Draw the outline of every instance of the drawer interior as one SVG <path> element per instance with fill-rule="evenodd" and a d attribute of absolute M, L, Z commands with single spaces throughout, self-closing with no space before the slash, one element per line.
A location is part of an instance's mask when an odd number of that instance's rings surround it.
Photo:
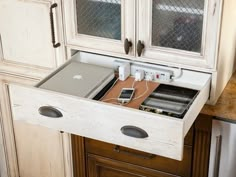
<path fill-rule="evenodd" d="M 124 82 L 120 81 L 109 90 L 99 101 L 92 99 L 98 94 L 90 94 L 91 97 L 84 98 L 69 92 L 58 91 L 58 85 L 63 84 L 63 88 L 72 87 L 73 92 L 77 89 L 78 85 L 69 84 L 63 79 L 56 82 L 57 84 L 48 84 L 56 75 L 62 73 L 63 69 L 71 63 L 82 61 L 75 58 L 59 68 L 39 83 L 35 88 L 16 85 L 9 85 L 10 96 L 14 120 L 19 120 L 74 134 L 138 150 L 170 158 L 180 160 L 183 158 L 184 141 L 185 136 L 191 127 L 204 104 L 208 100 L 210 88 L 211 74 L 183 70 L 182 77 L 170 83 L 166 83 L 167 87 L 174 86 L 174 96 L 171 97 L 172 101 L 178 99 L 183 98 L 188 101 L 190 99 L 184 114 L 180 119 L 168 114 L 160 114 L 156 112 L 147 112 L 143 110 L 139 110 L 140 106 L 152 93 L 156 94 L 160 94 L 159 92 L 152 92 L 160 86 L 162 94 L 164 93 L 162 84 L 155 82 L 148 82 L 148 90 L 141 99 L 139 99 L 126 105 L 121 105 L 105 101 L 106 99 L 115 98 L 119 95 L 121 88 L 132 86 L 134 82 L 132 77 Z M 142 94 L 146 89 L 147 81 L 135 83 L 136 93 L 138 95 Z M 100 91 L 109 84 L 114 85 L 109 82 L 114 78 L 110 78 L 99 89 Z M 185 92 L 190 94 L 185 96 L 176 94 L 184 90 L 181 88 L 186 88 Z M 41 114 L 42 109 L 47 114 Z M 161 95 L 162 99 L 168 95 Z"/>

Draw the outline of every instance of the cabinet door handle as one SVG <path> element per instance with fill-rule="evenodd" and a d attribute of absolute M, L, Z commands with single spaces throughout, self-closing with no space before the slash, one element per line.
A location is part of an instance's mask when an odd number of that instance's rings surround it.
<path fill-rule="evenodd" d="M 132 46 L 132 42 L 130 41 L 126 38 L 124 44 L 124 49 L 126 54 L 128 54 L 130 49 Z"/>
<path fill-rule="evenodd" d="M 216 11 L 217 3 L 216 1 L 214 4 L 213 11 L 212 15 L 214 16 Z"/>
<path fill-rule="evenodd" d="M 51 106 L 43 106 L 38 109 L 39 114 L 40 114 L 47 117 L 54 118 L 59 118 L 63 117 L 63 115 L 60 111 L 55 108 Z"/>
<path fill-rule="evenodd" d="M 213 173 L 213 177 L 219 177 L 219 173 L 220 161 L 221 151 L 222 135 L 218 135 L 220 136 L 216 136 L 216 145 L 215 160 L 214 169 Z"/>
<path fill-rule="evenodd" d="M 148 136 L 147 132 L 142 129 L 141 128 L 129 125 L 125 126 L 124 125 L 121 129 L 121 131 L 124 135 L 136 138 L 144 138 L 148 137 Z"/>
<path fill-rule="evenodd" d="M 0 58 L 4 59 L 4 55 L 3 48 L 2 40 L 1 33 L 0 34 Z"/>
<path fill-rule="evenodd" d="M 127 155 L 133 156 L 138 158 L 147 159 L 152 159 L 156 157 L 156 155 L 152 154 L 150 154 L 144 155 L 132 152 L 130 152 L 126 150 L 121 150 L 120 146 L 116 145 L 113 150 L 114 151 L 118 153 L 121 153 Z"/>
<path fill-rule="evenodd" d="M 54 22 L 53 9 L 57 7 L 58 6 L 57 3 L 55 3 L 51 5 L 50 10 L 50 20 L 51 28 L 52 42 L 54 48 L 60 47 L 62 45 L 58 42 L 57 44 L 55 40 L 55 35 Z"/>
<path fill-rule="evenodd" d="M 142 53 L 144 48 L 145 48 L 145 46 L 141 41 L 140 39 L 137 44 L 137 52 L 139 57 L 140 57 Z"/>

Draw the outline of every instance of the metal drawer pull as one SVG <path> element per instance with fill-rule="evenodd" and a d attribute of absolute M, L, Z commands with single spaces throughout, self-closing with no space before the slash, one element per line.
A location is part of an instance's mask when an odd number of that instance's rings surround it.
<path fill-rule="evenodd" d="M 215 160 L 215 161 L 214 169 L 213 174 L 214 172 L 213 177 L 219 177 L 219 173 L 220 161 L 221 152 L 222 136 L 220 135 L 218 136 L 216 136 L 216 145 Z"/>
<path fill-rule="evenodd" d="M 145 46 L 141 41 L 140 39 L 137 44 L 137 51 L 138 57 L 140 57 L 142 53 L 144 48 L 145 48 Z"/>
<path fill-rule="evenodd" d="M 59 118 L 63 117 L 62 113 L 60 111 L 53 107 L 49 106 L 44 106 L 40 107 L 38 111 L 39 111 L 39 115 L 40 114 L 47 117 L 54 118 Z"/>
<path fill-rule="evenodd" d="M 144 155 L 132 152 L 127 151 L 125 150 L 121 150 L 120 146 L 116 145 L 113 150 L 114 151 L 118 153 L 120 153 L 133 156 L 144 159 L 151 159 L 155 157 L 157 156 L 153 154 L 150 154 Z"/>
<path fill-rule="evenodd" d="M 61 44 L 60 43 L 56 43 L 55 39 L 55 35 L 54 22 L 53 12 L 53 8 L 56 8 L 57 7 L 57 3 L 55 3 L 51 5 L 50 10 L 50 19 L 51 29 L 52 39 L 52 43 L 54 48 L 60 47 Z"/>
<path fill-rule="evenodd" d="M 147 132 L 142 129 L 138 127 L 127 125 L 129 126 L 125 126 L 121 128 L 121 132 L 125 135 L 136 138 L 144 138 L 148 137 L 148 136 Z"/>
<path fill-rule="evenodd" d="M 130 49 L 132 46 L 132 42 L 130 41 L 126 38 L 125 40 L 124 47 L 125 53 L 128 54 L 130 50 Z"/>

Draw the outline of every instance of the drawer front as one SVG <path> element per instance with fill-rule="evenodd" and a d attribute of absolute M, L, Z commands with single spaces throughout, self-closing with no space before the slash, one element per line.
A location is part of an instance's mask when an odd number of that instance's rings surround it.
<path fill-rule="evenodd" d="M 16 85 L 10 85 L 9 89 L 13 115 L 14 120 L 22 120 L 27 122 L 44 126 L 54 129 L 110 143 L 119 145 L 138 150 L 178 160 L 182 160 L 183 156 L 184 138 L 195 120 L 199 112 L 207 100 L 209 95 L 210 76 L 206 81 L 205 85 L 199 93 L 186 115 L 183 119 L 172 118 L 167 116 L 146 112 L 124 107 L 100 102 L 49 91 L 36 88 L 25 87 Z"/>
<path fill-rule="evenodd" d="M 85 142 L 86 148 L 86 152 L 92 154 L 94 154 L 113 159 L 137 165 L 154 169 L 173 174 L 182 176 L 183 177 L 190 177 L 191 175 L 191 169 L 192 151 L 192 147 L 190 146 L 184 146 L 184 152 L 183 159 L 182 161 L 178 161 L 171 159 L 153 155 L 148 153 L 143 152 L 120 146 L 120 147 L 116 145 L 112 144 L 106 143 L 99 141 L 86 138 Z"/>
<path fill-rule="evenodd" d="M 107 158 L 102 157 L 89 154 L 87 158 L 88 161 L 87 165 L 88 171 L 88 177 L 178 177 L 178 176 L 163 172 L 156 170 L 154 170 L 135 165 L 114 160 Z"/>

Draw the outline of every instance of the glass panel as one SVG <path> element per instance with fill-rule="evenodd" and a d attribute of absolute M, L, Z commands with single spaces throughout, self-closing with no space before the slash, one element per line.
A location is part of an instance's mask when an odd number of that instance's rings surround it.
<path fill-rule="evenodd" d="M 77 25 L 77 32 L 81 34 L 91 35 L 94 36 L 108 38 L 112 39 L 121 40 L 121 0 L 76 0 Z"/>
<path fill-rule="evenodd" d="M 203 24 L 204 4 L 204 0 L 153 0 L 152 13 L 152 45 L 157 46 L 172 48 L 196 52 L 201 52 L 202 32 Z"/>

